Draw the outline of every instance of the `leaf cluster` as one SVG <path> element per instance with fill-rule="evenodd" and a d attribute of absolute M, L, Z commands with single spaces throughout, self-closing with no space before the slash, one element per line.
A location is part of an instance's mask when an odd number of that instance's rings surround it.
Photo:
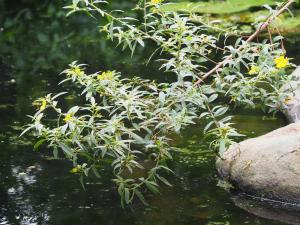
<path fill-rule="evenodd" d="M 40 107 L 32 118 L 32 122 L 24 132 L 31 130 L 40 138 L 35 147 L 45 142 L 53 149 L 55 157 L 62 152 L 66 158 L 73 162 L 77 174 L 88 176 L 91 170 L 97 177 L 103 165 L 109 164 L 114 176 L 113 180 L 118 187 L 122 205 L 132 203 L 135 196 L 145 203 L 142 191 L 146 189 L 158 194 L 159 183 L 170 184 L 164 176 L 171 171 L 168 167 L 168 161 L 172 159 L 172 147 L 168 138 L 171 133 L 179 133 L 189 125 L 200 122 L 206 124 L 203 132 L 212 139 L 211 147 L 222 154 L 233 141 L 235 137 L 240 135 L 231 122 L 232 117 L 228 115 L 228 110 L 237 106 L 256 107 L 261 104 L 263 109 L 274 112 L 284 108 L 287 99 L 292 97 L 292 90 L 281 89 L 284 84 L 294 78 L 288 75 L 285 68 L 278 68 L 275 60 L 286 54 L 281 47 L 282 36 L 258 43 L 247 43 L 241 38 L 236 39 L 234 44 L 221 43 L 219 33 L 211 33 L 211 27 L 193 22 L 198 15 L 164 12 L 160 11 L 160 1 L 152 1 L 139 4 L 135 10 L 141 10 L 145 15 L 140 22 L 119 11 L 107 11 L 103 6 L 107 2 L 92 0 L 73 0 L 72 4 L 66 7 L 70 14 L 84 11 L 94 18 L 98 17 L 107 19 L 107 24 L 100 27 L 110 40 L 114 41 L 124 49 L 129 48 L 133 54 L 138 46 L 144 47 L 150 42 L 154 42 L 158 47 L 149 58 L 150 61 L 155 53 L 160 56 L 161 69 L 176 76 L 176 81 L 172 83 L 159 83 L 138 78 L 124 80 L 117 71 L 104 71 L 87 74 L 85 65 L 74 62 L 62 73 L 67 77 L 61 83 L 71 82 L 82 88 L 81 96 L 85 99 L 85 104 L 81 106 L 77 105 L 64 112 L 58 100 L 63 93 L 54 96 L 50 94 L 38 100 Z M 215 64 L 216 53 L 225 58 L 232 55 L 230 60 L 208 80 L 200 85 L 194 85 L 195 81 L 205 75 L 211 64 Z M 225 37 L 230 35 L 225 33 Z"/>

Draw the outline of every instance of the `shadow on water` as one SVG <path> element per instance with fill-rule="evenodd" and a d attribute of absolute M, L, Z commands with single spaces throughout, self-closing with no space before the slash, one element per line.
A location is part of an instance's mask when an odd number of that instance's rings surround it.
<path fill-rule="evenodd" d="M 149 208 L 136 202 L 131 208 L 121 209 L 116 189 L 111 185 L 110 176 L 103 171 L 102 178 L 96 180 L 92 178 L 86 181 L 86 192 L 81 188 L 78 178 L 70 173 L 71 164 L 63 160 L 53 160 L 44 148 L 39 153 L 33 152 L 31 140 L 18 138 L 25 115 L 32 112 L 31 104 L 32 100 L 49 92 L 59 92 L 64 90 L 56 85 L 62 77 L 56 75 L 71 62 L 77 60 L 90 65 L 89 70 L 115 69 L 130 76 L 143 74 L 144 77 L 166 81 L 173 79 L 158 72 L 155 62 L 147 67 L 144 57 L 150 55 L 151 48 L 139 49 L 136 57 L 130 58 L 127 52 L 120 52 L 101 38 L 94 24 L 84 17 L 65 19 L 64 14 L 60 9 L 62 5 L 60 1 L 46 1 L 41 5 L 35 0 L 0 1 L 0 8 L 5 13 L 0 13 L 0 41 L 5 44 L 0 46 L 0 85 L 2 93 L 0 99 L 0 224 L 26 224 L 88 225 L 107 224 L 116 225 L 120 224 L 137 225 L 194 225 L 239 225 L 243 224 L 276 225 L 292 223 L 286 216 L 278 217 L 259 214 L 264 209 L 260 204 L 246 203 L 232 196 L 218 185 L 218 179 L 214 166 L 215 155 L 209 150 L 209 143 L 203 140 L 201 123 L 189 128 L 179 137 L 175 137 L 174 145 L 182 152 L 175 155 L 175 160 L 171 165 L 176 175 L 169 177 L 174 187 L 170 188 L 162 187 L 162 195 L 148 195 Z M 235 118 L 236 126 L 251 138 L 285 125 L 284 118 L 271 119 L 259 112 L 246 111 L 237 113 Z M 75 90 L 69 89 L 74 98 L 65 100 L 68 107 L 79 97 Z M 117 1 L 124 8 L 130 8 L 131 2 L 125 1 Z M 290 211 L 286 215 L 294 215 Z"/>

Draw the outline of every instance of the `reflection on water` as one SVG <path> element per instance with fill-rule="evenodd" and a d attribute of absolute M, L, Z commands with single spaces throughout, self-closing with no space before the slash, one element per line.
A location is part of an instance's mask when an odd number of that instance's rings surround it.
<path fill-rule="evenodd" d="M 274 201 L 257 199 L 243 194 L 233 195 L 232 199 L 235 204 L 241 208 L 253 214 L 264 218 L 281 221 L 287 223 L 295 225 L 299 225 L 300 223 L 300 205 L 288 204 Z"/>
<path fill-rule="evenodd" d="M 52 160 L 47 153 L 35 153 L 30 146 L 11 143 L 11 135 L 16 135 L 14 129 L 10 128 L 11 132 L 6 135 L 6 130 L 0 130 L 4 133 L 0 146 L 1 150 L 0 155 L 1 162 L 0 169 L 0 213 L 1 217 L 0 224 L 42 224 L 77 225 L 102 224 L 155 225 L 159 224 L 168 225 L 199 225 L 244 224 L 277 225 L 286 223 L 264 219 L 249 213 L 235 206 L 229 193 L 217 186 L 218 180 L 214 167 L 214 155 L 208 151 L 208 143 L 202 142 L 201 125 L 196 125 L 187 130 L 181 137 L 177 137 L 175 143 L 182 152 L 175 157 L 175 161 L 171 165 L 176 175 L 170 178 L 175 187 L 171 188 L 163 187 L 161 195 L 147 195 L 150 206 L 146 208 L 138 202 L 131 207 L 124 210 L 120 208 L 119 199 L 115 188 L 111 186 L 109 175 L 104 174 L 100 180 L 88 179 L 85 192 L 81 187 L 78 178 L 67 171 L 72 167 L 68 162 L 61 160 Z M 274 121 L 268 120 L 263 120 L 261 114 L 247 116 L 241 112 L 237 119 L 240 129 L 247 131 L 254 137 L 280 126 L 284 125 L 284 121 L 280 119 Z M 8 111 L 2 110 L 2 114 L 7 114 L 5 122 L 8 126 L 16 116 L 12 110 L 8 116 Z M 253 129 L 253 123 L 258 125 Z"/>
<path fill-rule="evenodd" d="M 46 1 L 42 8 L 30 12 L 30 4 L 34 5 L 36 1 L 21 1 L 28 8 L 17 18 L 12 16 L 14 12 L 14 5 L 18 0 L 11 1 L 5 0 L 9 3 L 10 14 L 6 20 L 0 12 L 0 20 L 5 21 L 4 30 L 0 39 L 7 44 L 0 46 L 0 86 L 2 93 L 0 99 L 0 224 L 18 224 L 93 225 L 103 224 L 116 225 L 194 225 L 239 225 L 244 224 L 275 225 L 286 224 L 292 220 L 265 216 L 256 212 L 263 207 L 246 207 L 230 197 L 231 195 L 218 186 L 218 180 L 214 166 L 214 154 L 208 150 L 208 143 L 203 140 L 202 133 L 203 128 L 200 124 L 189 128 L 181 137 L 174 137 L 174 143 L 180 150 L 171 166 L 175 172 L 175 176 L 169 178 L 175 186 L 171 188 L 162 187 L 161 195 L 147 195 L 150 206 L 146 208 L 138 202 L 128 209 L 121 209 L 117 192 L 111 184 L 110 176 L 103 171 L 102 179 L 90 179 L 86 181 L 86 192 L 81 188 L 78 177 L 69 173 L 70 163 L 63 160 L 52 160 L 45 148 L 39 153 L 34 152 L 29 140 L 17 138 L 21 130 L 20 126 L 24 121 L 24 116 L 32 111 L 31 100 L 48 92 L 60 92 L 63 88 L 56 86 L 60 79 L 56 74 L 65 68 L 66 64 L 77 59 L 91 65 L 91 69 L 116 69 L 121 71 L 125 74 L 136 75 L 142 74 L 148 78 L 169 79 L 157 72 L 155 65 L 145 67 L 145 63 L 142 59 L 150 53 L 151 49 L 142 50 L 133 58 L 127 57 L 127 53 L 121 53 L 99 39 L 96 30 L 91 30 L 86 20 L 80 18 L 67 22 L 62 15 L 54 16 L 60 1 Z M 239 112 L 235 119 L 236 126 L 249 136 L 258 136 L 286 124 L 282 118 L 272 120 L 257 112 Z M 74 98 L 65 100 L 68 106 L 76 100 L 77 93 L 70 91 Z M 122 1 L 123 6 L 128 8 L 129 1 Z M 65 37 L 64 31 L 74 32 Z M 279 219 L 274 221 L 269 219 Z"/>

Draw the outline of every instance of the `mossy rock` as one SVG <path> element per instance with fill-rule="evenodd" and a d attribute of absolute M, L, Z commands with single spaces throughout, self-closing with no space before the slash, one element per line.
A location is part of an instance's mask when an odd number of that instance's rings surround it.
<path fill-rule="evenodd" d="M 254 30 L 254 26 L 251 25 L 260 18 L 263 22 L 268 15 L 269 17 L 269 11 L 265 10 L 260 10 L 255 12 L 246 12 L 231 14 L 216 15 L 210 16 L 208 20 L 213 22 L 212 26 L 218 28 L 225 29 L 229 29 L 237 25 L 239 30 L 246 34 L 252 33 Z M 292 16 L 288 13 L 286 13 L 277 18 L 277 20 L 270 26 L 270 30 L 274 33 L 278 33 L 278 31 L 283 35 L 287 37 L 299 36 L 300 30 L 300 10 L 294 11 L 294 15 Z"/>
<path fill-rule="evenodd" d="M 277 18 L 274 22 L 270 27 L 271 31 L 275 33 L 279 32 L 285 36 L 289 36 L 298 35 L 300 31 L 300 12 L 299 10 L 292 12 L 295 14 L 292 16 L 288 13 L 283 14 Z M 249 28 L 250 24 L 256 22 L 260 17 L 263 22 L 268 15 L 269 17 L 269 11 L 265 10 L 259 10 L 261 11 L 239 13 L 231 15 L 223 15 L 218 16 L 218 20 L 219 19 L 221 24 L 225 24 L 227 28 L 236 24 L 241 24 L 246 25 L 245 27 L 247 28 L 247 23 Z M 252 29 L 246 29 L 250 32 L 254 31 L 253 30 L 253 28 Z"/>
<path fill-rule="evenodd" d="M 260 19 L 264 21 L 267 16 L 271 13 L 265 9 L 253 10 L 249 10 L 252 8 L 263 7 L 263 5 L 273 5 L 277 2 L 273 0 L 237 0 L 217 1 L 213 0 L 208 2 L 189 2 L 171 3 L 163 5 L 160 9 L 164 11 L 176 11 L 194 13 L 207 14 L 211 14 L 209 21 L 219 21 L 212 26 L 220 28 L 230 28 L 236 25 L 239 26 L 240 30 L 247 34 L 253 32 L 254 28 L 251 24 Z M 293 17 L 288 13 L 283 14 L 278 18 L 273 26 L 274 29 L 270 28 L 276 32 L 277 32 L 277 28 L 280 32 L 280 33 L 286 36 L 294 36 L 300 33 L 300 10 L 295 10 Z"/>
<path fill-rule="evenodd" d="M 242 12 L 254 7 L 260 7 L 266 4 L 269 5 L 273 5 L 277 2 L 273 0 L 228 0 L 226 1 L 220 1 L 198 2 L 189 2 L 171 3 L 163 5 L 160 9 L 164 11 L 173 11 L 190 12 L 197 13 L 218 14 L 228 14 Z"/>

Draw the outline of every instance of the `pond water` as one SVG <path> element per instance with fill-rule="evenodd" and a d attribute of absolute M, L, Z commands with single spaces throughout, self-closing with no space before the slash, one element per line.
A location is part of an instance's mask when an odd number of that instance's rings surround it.
<path fill-rule="evenodd" d="M 147 200 L 150 206 L 146 207 L 139 203 L 135 203 L 130 208 L 121 209 L 117 191 L 110 184 L 110 177 L 104 174 L 100 180 L 91 179 L 86 181 L 86 192 L 81 187 L 78 177 L 68 172 L 72 165 L 63 160 L 53 160 L 50 154 L 43 148 L 40 153 L 34 153 L 31 140 L 17 138 L 21 131 L 21 126 L 26 120 L 25 115 L 32 112 L 31 102 L 35 98 L 49 92 L 59 92 L 63 89 L 57 85 L 61 77 L 57 75 L 67 64 L 76 59 L 80 60 L 91 65 L 91 69 L 116 69 L 127 74 L 138 75 L 142 74 L 148 78 L 156 78 L 167 80 L 173 78 L 158 78 L 162 75 L 155 68 L 155 64 L 145 67 L 143 56 L 148 54 L 147 50 L 141 50 L 137 56 L 131 59 L 125 54 L 113 49 L 112 45 L 106 45 L 96 40 L 97 34 L 91 33 L 89 37 L 84 36 L 90 31 L 88 27 L 82 26 L 79 40 L 76 34 L 77 27 L 73 26 L 75 34 L 67 38 L 67 47 L 56 43 L 55 34 L 59 36 L 59 28 L 53 28 L 57 33 L 49 34 L 47 30 L 54 26 L 47 19 L 43 22 L 35 22 L 29 33 L 22 33 L 21 39 L 14 36 L 27 29 L 31 20 L 25 21 L 23 25 L 13 24 L 4 31 L 1 38 L 11 45 L 0 47 L 0 87 L 2 91 L 0 100 L 0 224 L 20 224 L 29 225 L 40 224 L 73 225 L 171 225 L 239 225 L 243 224 L 276 225 L 294 223 L 295 212 L 288 209 L 282 217 L 270 217 L 277 220 L 265 219 L 255 215 L 259 211 L 263 211 L 267 207 L 249 198 L 230 194 L 218 185 L 218 178 L 214 167 L 215 155 L 209 151 L 208 143 L 202 140 L 202 126 L 198 125 L 191 127 L 183 133 L 181 137 L 176 137 L 173 144 L 183 152 L 178 154 L 171 166 L 176 175 L 170 177 L 173 188 L 161 187 L 161 195 L 148 195 Z M 239 112 L 235 118 L 236 126 L 249 137 L 255 137 L 285 125 L 286 121 L 280 117 L 274 119 L 265 115 L 261 112 L 248 110 Z M 38 26 L 48 28 L 42 31 L 39 38 L 41 43 L 33 41 L 34 33 Z M 278 205 L 267 206 L 270 211 L 283 212 Z M 73 99 L 67 100 L 65 104 L 70 105 L 77 95 L 70 90 L 74 95 Z M 85 24 L 85 20 L 81 19 L 77 24 Z M 50 42 L 43 46 L 44 39 Z M 50 55 L 61 51 L 61 55 Z M 57 21 L 64 20 L 58 17 Z M 12 41 L 13 36 L 16 40 Z"/>

